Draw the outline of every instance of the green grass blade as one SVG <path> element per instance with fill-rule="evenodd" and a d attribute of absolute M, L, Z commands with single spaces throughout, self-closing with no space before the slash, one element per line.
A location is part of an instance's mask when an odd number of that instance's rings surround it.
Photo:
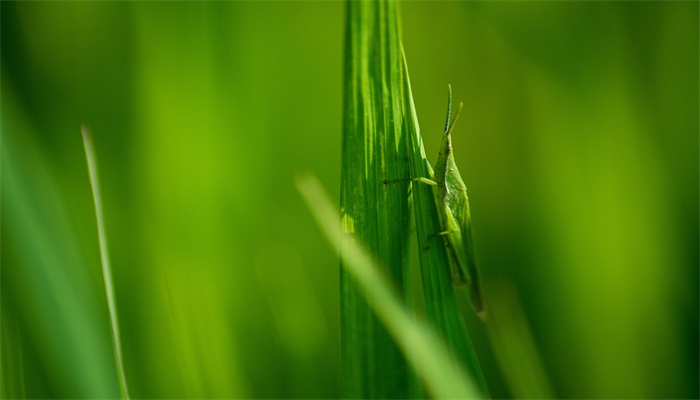
<path fill-rule="evenodd" d="M 441 231 L 432 187 L 418 182 L 412 186 L 413 203 L 415 208 L 417 234 L 426 313 L 429 319 L 444 337 L 459 359 L 466 364 L 480 386 L 482 392 L 488 395 L 489 391 L 456 301 L 454 290 L 450 280 L 447 255 L 444 246 L 428 242 L 427 237 Z M 411 89 L 407 66 L 404 62 L 405 80 L 405 97 L 407 113 L 408 152 L 410 160 L 410 177 L 432 177 L 432 169 L 426 158 Z M 439 133 L 439 128 L 434 130 Z"/>
<path fill-rule="evenodd" d="M 80 235 L 70 211 L 71 192 L 67 194 L 61 187 L 67 176 L 57 168 L 37 138 L 41 137 L 27 111 L 17 100 L 19 96 L 11 84 L 2 84 L 3 111 L 0 120 L 0 171 L 0 232 L 0 283 L 1 299 L 0 322 L 3 326 L 1 359 L 3 367 L 0 385 L 8 398 L 114 398 L 120 395 L 109 336 L 107 310 L 95 295 L 92 278 L 80 247 Z M 3 73 L 3 82 L 9 81 Z"/>
<path fill-rule="evenodd" d="M 297 186 L 317 222 L 334 248 L 339 251 L 344 268 L 357 285 L 360 292 L 366 299 L 403 352 L 405 356 L 434 398 L 475 398 L 482 397 L 474 380 L 460 366 L 434 332 L 423 322 L 414 318 L 404 305 L 393 284 L 388 280 L 384 271 L 361 246 L 357 236 L 341 232 L 338 215 L 324 190 L 315 178 L 310 177 L 298 180 Z"/>
<path fill-rule="evenodd" d="M 362 241 L 386 268 L 387 276 L 405 293 L 409 292 L 406 278 L 410 215 L 406 182 L 388 190 L 382 183 L 383 179 L 407 177 L 409 172 L 405 151 L 403 96 L 397 3 L 393 1 L 348 1 L 344 82 L 344 124 L 342 144 L 341 195 L 340 203 L 346 229 Z M 395 344 L 371 311 L 345 270 L 341 268 L 341 340 L 342 396 L 348 398 L 408 398 L 415 386 L 404 359 Z"/>
<path fill-rule="evenodd" d="M 96 159 L 90 133 L 87 127 L 84 124 L 81 129 L 87 164 L 95 209 L 102 270 L 109 313 L 112 337 L 122 398 L 129 399 L 129 394 L 124 369 L 119 330 L 116 299 L 114 292 L 114 288 L 108 250 L 106 233 L 102 209 L 102 205 Z"/>

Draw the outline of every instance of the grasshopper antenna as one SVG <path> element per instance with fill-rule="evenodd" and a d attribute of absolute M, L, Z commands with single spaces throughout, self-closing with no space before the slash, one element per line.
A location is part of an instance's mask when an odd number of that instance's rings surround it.
<path fill-rule="evenodd" d="M 445 133 L 448 135 L 450 134 L 454 127 L 461 113 L 463 106 L 463 102 L 460 102 L 459 108 L 454 118 L 451 123 L 450 123 L 448 128 L 447 128 Z"/>
<path fill-rule="evenodd" d="M 448 132 L 449 124 L 450 126 L 451 111 L 452 97 L 452 93 L 451 84 L 448 84 L 448 105 L 446 121 L 444 131 L 446 133 Z"/>
<path fill-rule="evenodd" d="M 460 115 L 464 104 L 460 102 L 459 108 L 453 120 L 451 120 L 452 93 L 451 84 L 448 84 L 448 109 L 445 126 L 444 133 L 446 134 L 450 134 Z"/>

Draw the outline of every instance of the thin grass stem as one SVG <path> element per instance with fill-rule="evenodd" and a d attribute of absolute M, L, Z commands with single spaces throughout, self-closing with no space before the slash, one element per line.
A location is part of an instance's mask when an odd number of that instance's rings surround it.
<path fill-rule="evenodd" d="M 88 127 L 82 124 L 81 130 L 92 192 L 97 225 L 98 238 L 102 270 L 106 296 L 110 318 L 111 331 L 121 393 L 122 399 L 130 399 L 124 370 L 119 329 L 117 312 L 117 308 L 108 249 L 106 233 L 103 214 L 96 159 L 91 137 Z"/>

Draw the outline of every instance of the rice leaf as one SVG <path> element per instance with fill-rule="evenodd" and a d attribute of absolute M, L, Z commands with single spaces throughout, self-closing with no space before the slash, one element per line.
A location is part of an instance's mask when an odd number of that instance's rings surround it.
<path fill-rule="evenodd" d="M 405 151 L 406 137 L 403 131 L 403 86 L 397 5 L 397 1 L 348 1 L 347 6 L 347 20 L 344 83 L 344 121 L 342 145 L 341 195 L 340 204 L 345 231 L 367 245 L 370 252 L 376 256 L 390 280 L 404 292 L 408 292 L 407 275 L 407 256 L 409 232 L 409 202 L 406 183 L 389 191 L 382 182 L 388 177 L 406 177 L 409 172 Z M 414 386 L 404 359 L 396 345 L 376 318 L 343 267 L 341 273 L 341 340 L 342 396 L 348 398 L 406 398 Z"/>
<path fill-rule="evenodd" d="M 422 382 L 434 398 L 480 398 L 481 394 L 474 379 L 468 375 L 439 338 L 426 323 L 413 317 L 412 313 L 405 307 L 393 284 L 386 276 L 386 270 L 380 267 L 362 247 L 356 235 L 341 232 L 337 211 L 333 209 L 332 203 L 316 178 L 306 177 L 297 181 L 297 186 L 317 222 L 334 248 L 339 252 L 345 270 L 398 345 Z"/>

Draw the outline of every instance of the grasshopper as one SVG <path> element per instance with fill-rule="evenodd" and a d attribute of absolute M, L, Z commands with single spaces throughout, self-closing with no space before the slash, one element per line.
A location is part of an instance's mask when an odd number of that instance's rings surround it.
<path fill-rule="evenodd" d="M 434 193 L 440 222 L 441 231 L 430 236 L 442 236 L 447 250 L 450 267 L 451 280 L 454 285 L 470 284 L 470 300 L 475 311 L 481 319 L 485 319 L 485 306 L 483 298 L 479 274 L 476 262 L 470 210 L 466 186 L 463 181 L 454 160 L 451 137 L 451 133 L 463 107 L 463 103 L 459 103 L 459 109 L 453 119 L 451 115 L 452 97 L 451 86 L 448 85 L 448 109 L 443 138 L 435 168 L 433 179 L 423 177 L 406 179 L 384 180 L 385 184 L 409 180 L 421 182 L 435 187 Z"/>

